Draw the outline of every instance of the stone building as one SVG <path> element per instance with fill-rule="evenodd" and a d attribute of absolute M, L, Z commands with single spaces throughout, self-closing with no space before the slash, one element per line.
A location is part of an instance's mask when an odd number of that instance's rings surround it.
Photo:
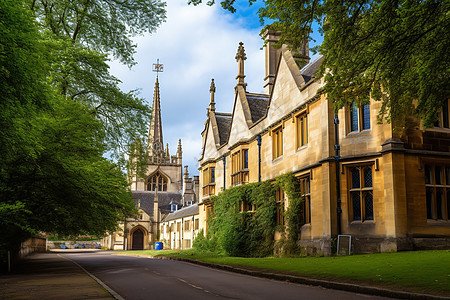
<path fill-rule="evenodd" d="M 341 234 L 352 235 L 352 249 L 356 252 L 377 252 L 432 248 L 450 247 L 450 148 L 449 107 L 448 102 L 443 108 L 439 120 L 433 128 L 424 128 L 421 121 L 411 118 L 406 129 L 398 133 L 390 123 L 377 124 L 377 116 L 382 103 L 371 100 L 369 105 L 354 105 L 340 109 L 336 117 L 331 102 L 327 100 L 327 95 L 318 91 L 325 84 L 322 78 L 314 77 L 323 58 L 309 62 L 307 45 L 297 53 L 290 52 L 286 46 L 276 49 L 271 46 L 279 39 L 279 33 L 267 29 L 265 37 L 266 43 L 265 94 L 250 93 L 246 89 L 244 66 L 246 56 L 241 42 L 236 55 L 238 71 L 233 113 L 220 113 L 215 110 L 215 87 L 212 81 L 210 90 L 211 97 L 203 133 L 202 155 L 199 162 L 201 192 L 199 202 L 200 228 L 207 230 L 207 221 L 212 209 L 211 197 L 224 189 L 251 182 L 270 180 L 291 171 L 297 179 L 304 199 L 303 218 L 304 222 L 298 242 L 306 251 L 330 255 L 332 240 Z M 277 195 L 278 205 L 287 207 L 288 202 L 281 190 Z M 278 216 L 278 222 L 283 223 L 283 216 Z M 307 66 L 298 67 L 307 61 Z M 275 240 L 281 236 L 276 232 Z"/>
<path fill-rule="evenodd" d="M 152 112 L 152 117 L 150 125 L 147 148 L 145 156 L 145 163 L 146 167 L 144 176 L 139 176 L 135 171 L 129 171 L 130 188 L 133 195 L 133 200 L 139 212 L 137 218 L 129 218 L 119 224 L 120 230 L 111 234 L 103 239 L 102 245 L 112 250 L 133 250 L 152 249 L 156 241 L 160 240 L 160 225 L 162 220 L 179 209 L 196 203 L 198 198 L 198 187 L 199 181 L 198 176 L 189 179 L 187 167 L 185 165 L 185 174 L 183 178 L 182 159 L 182 145 L 179 139 L 176 155 L 170 155 L 168 143 L 164 149 L 162 125 L 159 83 L 157 77 L 155 85 Z"/>

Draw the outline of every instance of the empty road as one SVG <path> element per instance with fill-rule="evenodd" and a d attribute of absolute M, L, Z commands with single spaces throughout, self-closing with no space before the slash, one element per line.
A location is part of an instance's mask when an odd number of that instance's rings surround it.
<path fill-rule="evenodd" d="M 385 298 L 358 294 L 342 291 L 326 289 L 319 287 L 309 286 L 253 277 L 205 267 L 180 261 L 164 260 L 112 255 L 107 252 L 99 252 L 95 253 L 69 253 L 61 255 L 74 261 L 98 278 L 125 299 L 234 299 L 266 299 L 270 300 L 279 299 L 373 299 L 387 299 Z"/>

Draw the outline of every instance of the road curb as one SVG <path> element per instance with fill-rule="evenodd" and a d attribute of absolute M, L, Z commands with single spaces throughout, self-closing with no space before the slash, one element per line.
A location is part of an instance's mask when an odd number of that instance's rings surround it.
<path fill-rule="evenodd" d="M 69 258 L 64 256 L 62 256 L 59 254 L 56 255 L 60 257 L 61 257 L 67 260 L 68 260 L 74 264 L 82 270 L 93 279 L 108 292 L 112 296 L 117 300 L 125 300 L 125 299 L 107 285 L 94 275 L 92 274 L 84 268 L 81 265 Z"/>
<path fill-rule="evenodd" d="M 367 286 L 363 286 L 352 284 L 336 282 L 325 280 L 315 279 L 298 276 L 273 273 L 261 271 L 254 271 L 231 266 L 227 265 L 215 264 L 191 259 L 160 256 L 144 255 L 132 255 L 135 256 L 146 257 L 154 259 L 171 260 L 181 261 L 191 263 L 208 267 L 242 274 L 247 275 L 275 280 L 322 287 L 332 289 L 347 291 L 356 293 L 380 296 L 385 297 L 416 300 L 448 300 L 450 297 L 444 297 L 425 294 L 420 294 L 386 289 Z M 116 254 L 120 255 L 131 256 L 126 254 Z"/>

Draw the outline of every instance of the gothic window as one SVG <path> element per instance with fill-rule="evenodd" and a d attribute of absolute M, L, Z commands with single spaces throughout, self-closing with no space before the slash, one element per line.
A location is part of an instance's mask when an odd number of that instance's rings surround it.
<path fill-rule="evenodd" d="M 370 129 L 370 105 L 362 105 L 358 108 L 355 103 L 352 103 L 349 110 L 349 132 L 357 132 Z"/>
<path fill-rule="evenodd" d="M 157 191 L 155 190 L 162 191 L 167 191 L 167 187 L 168 183 L 167 182 L 167 178 L 161 174 L 160 173 L 156 173 L 156 174 L 149 178 L 147 182 L 147 190 L 150 191 Z"/>
<path fill-rule="evenodd" d="M 350 213 L 353 221 L 362 221 L 374 220 L 373 199 L 373 192 L 372 169 L 372 165 L 367 165 L 363 166 L 357 166 L 349 168 L 349 176 L 350 206 L 351 208 Z"/>
<path fill-rule="evenodd" d="M 303 198 L 303 219 L 305 224 L 311 223 L 311 199 L 310 195 L 311 191 L 310 184 L 310 175 L 300 178 L 300 187 L 301 195 Z"/>
<path fill-rule="evenodd" d="M 426 197 L 426 203 L 427 219 L 442 220 L 450 220 L 450 166 L 440 165 L 425 165 L 425 175 Z"/>

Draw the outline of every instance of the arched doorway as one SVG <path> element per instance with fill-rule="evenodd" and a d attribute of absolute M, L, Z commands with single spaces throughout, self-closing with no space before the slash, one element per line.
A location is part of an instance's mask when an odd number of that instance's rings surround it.
<path fill-rule="evenodd" d="M 133 232 L 132 237 L 132 250 L 143 250 L 144 240 L 144 234 L 142 230 L 141 229 L 137 229 Z"/>

